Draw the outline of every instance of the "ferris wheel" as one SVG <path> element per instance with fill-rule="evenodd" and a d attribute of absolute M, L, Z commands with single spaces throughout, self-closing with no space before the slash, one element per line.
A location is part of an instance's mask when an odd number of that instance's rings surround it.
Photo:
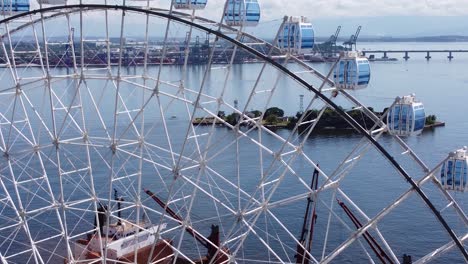
<path fill-rule="evenodd" d="M 361 103 L 355 90 L 367 87 L 371 74 L 368 61 L 357 52 L 343 52 L 338 60 L 320 69 L 304 60 L 313 54 L 314 32 L 311 23 L 303 17 L 284 17 L 272 43 L 245 32 L 245 27 L 258 25 L 261 17 L 260 4 L 255 0 L 224 0 L 218 22 L 198 16 L 197 10 L 211 8 L 207 0 L 174 0 L 166 9 L 154 6 L 153 2 L 85 3 L 73 4 L 42 2 L 39 9 L 29 11 L 29 4 L 16 5 L 14 1 L 3 6 L 5 17 L 0 22 L 2 37 L 0 61 L 0 149 L 2 153 L 0 165 L 0 258 L 3 263 L 339 263 L 423 263 L 448 260 L 455 262 L 467 261 L 468 218 L 461 198 L 453 193 L 467 190 L 467 154 L 463 146 L 438 164 L 428 165 L 414 152 L 405 137 L 419 135 L 424 127 L 424 106 L 412 95 L 400 95 L 383 113 L 377 114 Z M 332 117 L 354 133 L 350 136 L 328 139 L 319 128 Z M 299 111 L 289 103 L 299 95 L 304 101 Z M 279 108 L 283 108 L 293 116 L 287 119 Z"/>

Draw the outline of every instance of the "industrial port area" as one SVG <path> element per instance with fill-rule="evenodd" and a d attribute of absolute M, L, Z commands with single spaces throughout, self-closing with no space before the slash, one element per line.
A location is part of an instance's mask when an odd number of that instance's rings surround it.
<path fill-rule="evenodd" d="M 219 40 L 215 42 L 215 37 L 208 33 L 203 36 L 191 36 L 187 33 L 186 38 L 179 38 L 168 40 L 154 38 L 147 41 L 129 38 L 109 38 L 109 40 L 97 38 L 92 38 L 84 41 L 82 48 L 80 39 L 74 37 L 74 28 L 71 28 L 71 36 L 48 42 L 48 62 L 51 67 L 71 67 L 83 64 L 89 66 L 111 65 L 134 66 L 144 65 L 146 60 L 146 65 L 184 65 L 186 59 L 188 65 L 195 65 L 208 64 L 211 52 L 214 46 L 212 64 L 229 64 L 232 56 L 234 64 L 252 63 L 259 62 L 256 57 L 242 49 L 236 49 L 235 56 L 233 56 L 235 44 Z M 323 41 L 314 45 L 312 49 L 304 50 L 296 56 L 306 62 L 333 62 L 337 60 L 341 51 L 357 50 L 357 41 L 362 27 L 358 26 L 357 31 L 348 38 L 339 37 L 341 26 L 338 26 L 335 33 L 327 39 L 322 37 Z M 391 57 L 387 54 L 401 54 L 401 59 L 410 60 L 410 53 L 421 53 L 428 62 L 432 58 L 430 53 L 445 53 L 450 61 L 455 58 L 454 53 L 468 53 L 468 50 L 417 50 L 404 49 L 400 50 L 366 50 L 360 51 L 371 61 L 397 61 L 397 57 Z M 18 66 L 38 66 L 45 63 L 44 45 L 38 44 L 43 54 L 39 56 L 36 44 L 33 40 L 28 42 L 23 40 L 17 43 L 13 40 L 12 46 L 16 47 L 14 63 Z M 4 51 L 0 49 L 0 67 L 6 67 L 10 56 L 4 56 Z M 261 51 L 267 50 L 269 43 L 256 43 L 252 47 Z M 278 60 L 283 60 L 288 51 L 284 50 L 280 53 L 274 54 L 273 59 Z M 83 61 L 81 57 L 82 50 L 84 54 Z M 365 38 L 365 42 L 373 40 Z M 342 39 L 347 40 L 337 44 Z"/>
<path fill-rule="evenodd" d="M 195 65 L 209 63 L 211 50 L 215 48 L 211 64 L 229 64 L 234 50 L 233 44 L 219 40 L 215 42 L 215 37 L 207 33 L 203 36 L 191 36 L 187 35 L 185 39 L 181 38 L 169 40 L 152 38 L 148 42 L 139 39 L 123 38 L 109 38 L 109 40 L 96 38 L 91 38 L 83 42 L 82 49 L 80 39 L 74 36 L 75 29 L 71 28 L 71 37 L 58 38 L 47 43 L 48 49 L 48 64 L 53 67 L 73 67 L 75 63 L 80 66 L 81 62 L 88 66 L 95 66 L 120 63 L 124 66 L 134 66 L 143 65 L 145 61 L 149 65 L 161 64 L 172 65 L 183 65 L 187 57 L 187 64 Z M 352 50 L 356 43 L 361 27 L 342 45 L 337 45 L 337 40 L 341 27 L 339 26 L 336 32 L 327 40 L 321 43 L 316 43 L 313 49 L 304 50 L 298 55 L 303 61 L 314 62 L 336 61 L 339 56 L 339 52 L 345 50 Z M 45 54 L 38 55 L 37 47 L 34 41 L 23 41 L 16 43 L 11 44 L 16 47 L 15 56 L 15 62 L 17 66 L 26 66 L 41 65 L 40 59 L 44 60 Z M 241 49 L 237 49 L 232 63 L 236 64 L 257 62 L 257 58 L 250 53 Z M 258 50 L 267 50 L 269 43 L 255 43 L 252 47 Z M 3 51 L 0 51 L 0 66 L 5 67 L 8 63 Z M 284 50 L 281 54 L 275 54 L 274 59 L 282 60 L 288 51 Z M 39 44 L 40 50 L 44 53 L 43 45 Z M 83 51 L 84 57 L 82 62 L 81 55 L 81 50 Z"/>

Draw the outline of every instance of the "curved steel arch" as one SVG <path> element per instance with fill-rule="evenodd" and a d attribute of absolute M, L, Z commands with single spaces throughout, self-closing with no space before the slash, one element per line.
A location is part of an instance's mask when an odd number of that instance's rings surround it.
<path fill-rule="evenodd" d="M 16 19 L 31 15 L 40 14 L 55 11 L 62 11 L 65 9 L 77 9 L 77 11 L 106 9 L 126 11 L 130 11 L 165 18 L 171 20 L 196 28 L 214 35 L 227 41 L 247 51 L 270 64 L 282 72 L 308 89 L 330 106 L 363 136 L 367 138 L 371 144 L 373 144 L 376 149 L 381 152 L 392 165 L 405 179 L 418 194 L 430 209 L 445 229 L 464 256 L 466 262 L 468 262 L 468 252 L 454 232 L 441 214 L 414 180 L 393 157 L 385 149 L 382 145 L 378 142 L 355 120 L 331 100 L 306 81 L 282 65 L 271 58 L 249 46 L 224 34 L 220 31 L 214 30 L 168 13 L 164 13 L 162 9 L 150 10 L 135 7 L 116 5 L 88 4 L 79 4 L 77 5 L 55 6 L 46 8 L 38 9 L 16 15 L 0 20 L 0 24 L 4 24 Z M 359 235 L 365 232 L 369 226 L 368 224 L 367 228 L 361 228 L 358 233 Z M 326 262 L 330 256 L 324 259 Z M 329 84 L 330 82 L 327 78 Z"/>

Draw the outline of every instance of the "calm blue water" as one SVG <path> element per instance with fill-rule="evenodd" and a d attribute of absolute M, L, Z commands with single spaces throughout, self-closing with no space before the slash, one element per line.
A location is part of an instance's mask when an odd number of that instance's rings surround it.
<path fill-rule="evenodd" d="M 446 122 L 446 126 L 404 140 L 430 168 L 446 157 L 447 153 L 468 144 L 466 108 L 468 96 L 467 55 L 454 54 L 455 59 L 449 62 L 446 54 L 434 55 L 428 63 L 422 54 L 410 54 L 410 61 L 377 62 L 371 63 L 372 79 L 369 88 L 352 93 L 366 105 L 379 111 L 390 105 L 395 97 L 413 93 L 424 103 L 427 114 L 435 114 L 440 121 Z M 241 167 L 236 166 L 235 145 L 227 145 L 235 139 L 234 132 L 225 128 L 215 128 L 214 138 L 200 137 L 199 143 L 202 147 L 211 139 L 211 148 L 207 151 L 208 163 L 213 171 L 206 172 L 198 179 L 199 169 L 193 160 L 182 159 L 181 164 L 189 178 L 218 195 L 217 199 L 231 208 L 244 207 L 250 202 L 243 194 L 240 202 L 235 198 L 238 190 L 216 176 L 217 172 L 236 184 L 237 168 L 242 178 L 239 184 L 248 193 L 254 192 L 258 184 L 262 169 L 274 180 L 283 173 L 284 167 L 276 165 L 269 166 L 273 159 L 267 150 L 260 151 L 252 140 L 241 139 L 239 146 Z M 415 194 L 379 222 L 379 228 L 399 258 L 404 254 L 411 254 L 416 260 L 450 240 L 423 202 Z M 377 151 L 371 148 L 339 186 L 371 218 L 410 187 Z M 176 116 L 173 120 L 167 120 L 172 145 L 176 152 L 183 152 L 186 157 L 195 158 L 197 154 L 195 142 L 189 140 L 185 149 L 180 151 L 187 134 L 187 111 L 184 104 L 161 96 L 161 102 L 151 101 L 145 111 L 145 119 L 137 118 L 135 124 L 139 131 L 145 123 L 143 137 L 163 148 L 169 147 L 161 121 L 161 104 L 166 118 Z M 139 172 L 138 160 L 130 155 L 136 151 L 135 146 L 122 146 L 120 150 L 128 152 L 111 163 L 111 152 L 99 117 L 92 106 L 84 110 L 87 119 L 81 124 L 79 112 L 73 112 L 79 126 L 86 125 L 89 135 L 95 138 L 96 147 L 91 149 L 94 178 L 98 193 L 107 193 L 109 189 L 107 177 L 112 167 L 117 177 Z M 279 78 L 276 70 L 269 67 L 258 84 L 266 91 L 278 82 L 274 97 L 268 99 L 268 92 L 258 93 L 248 105 L 247 110 L 264 109 L 266 104 L 284 109 L 286 115 L 294 115 L 299 109 L 299 95 L 304 94 L 306 106 L 313 95 L 286 78 Z M 351 134 L 312 135 L 304 144 L 304 153 L 319 165 L 329 175 L 362 138 L 357 135 Z M 220 224 L 222 235 L 233 237 L 247 231 L 245 227 L 236 227 L 236 218 L 218 203 L 209 202 L 207 195 L 197 192 L 191 215 L 194 224 L 204 235 L 209 233 L 209 224 Z M 144 177 L 142 186 L 158 191 L 163 197 L 168 194 L 173 175 L 171 171 L 172 157 L 161 149 L 150 147 L 142 155 L 148 159 L 142 166 Z M 223 99 L 231 105 L 237 100 L 242 110 L 262 64 L 234 65 Z M 282 258 L 294 261 L 295 243 L 268 214 L 263 213 L 256 222 L 258 235 L 271 244 L 273 249 Z M 37 126 L 37 138 L 50 162 L 47 169 L 56 170 L 54 163 L 58 158 L 66 160 L 63 171 L 86 163 L 85 149 L 78 145 L 63 146 L 62 153 L 57 157 L 40 120 L 33 118 L 32 123 Z M 291 166 L 296 174 L 286 172 L 284 180 L 271 197 L 272 202 L 305 192 L 303 184 L 309 185 L 312 168 L 305 157 L 298 157 Z M 88 80 L 88 87 L 95 89 L 93 98 L 83 93 L 83 100 L 89 107 L 95 99 L 107 127 L 113 127 L 114 87 L 97 80 Z M 306 200 L 270 209 L 280 222 L 285 224 L 295 237 L 299 237 Z M 314 232 L 313 255 L 320 259 L 328 214 L 324 204 L 331 205 L 332 191 L 326 191 L 319 199 L 317 225 Z M 359 47 L 363 49 L 415 49 L 464 48 L 468 43 L 362 43 Z M 356 229 L 334 202 L 337 217 L 332 219 L 327 253 L 349 237 L 350 231 L 338 221 L 339 216 L 352 230 Z M 384 136 L 379 140 L 416 180 L 424 175 L 405 157 L 398 154 L 403 152 L 390 136 Z M 244 259 L 267 258 L 268 254 L 260 240 L 250 235 L 241 249 Z M 224 84 L 223 69 L 214 69 L 208 74 L 204 89 L 205 93 L 218 97 Z M 120 90 L 129 109 L 118 106 L 119 112 L 137 107 L 151 92 L 135 93 L 129 84 L 123 83 Z M 69 215 L 67 226 L 76 234 L 92 226 L 92 213 L 82 215 Z M 116 133 L 121 136 L 121 142 L 138 137 L 137 132 L 127 124 L 127 114 L 123 112 L 116 118 Z M 359 263 L 367 261 L 359 245 L 355 242 L 334 263 Z M 86 174 L 83 179 L 65 178 L 65 189 L 74 191 L 63 195 L 70 201 L 86 195 L 86 190 L 75 190 L 76 183 L 87 187 Z M 185 82 L 196 91 L 202 80 L 205 66 L 189 66 Z M 273 151 L 279 151 L 281 145 L 273 135 L 244 130 L 255 141 L 261 136 L 263 145 Z M 67 80 L 56 83 L 61 100 L 69 103 L 74 100 L 74 82 Z M 179 80 L 180 66 L 166 66 L 162 72 L 163 79 L 176 84 Z M 116 188 L 129 194 L 128 200 L 138 193 L 135 182 L 123 180 L 114 184 Z M 466 234 L 465 228 L 454 216 L 451 210 L 443 213 L 457 234 Z M 445 205 L 440 194 L 429 185 L 422 188 L 440 209 Z M 462 263 L 463 259 L 457 251 L 453 251 L 436 261 L 440 263 Z M 180 190 L 174 197 L 192 195 L 193 189 L 188 183 L 178 181 L 174 188 Z M 80 133 L 71 122 L 64 121 L 64 138 L 80 137 Z M 191 255 L 198 256 L 194 242 L 185 236 L 183 245 Z M 190 206 L 188 200 L 179 205 L 174 204 L 182 215 L 187 213 Z M 141 74 L 143 68 L 134 67 L 123 70 L 125 75 Z M 214 112 L 218 110 L 212 99 L 204 99 L 206 108 Z M 466 194 L 453 194 L 467 211 Z M 328 71 L 331 64 L 312 64 L 324 74 Z M 55 173 L 49 178 L 56 191 L 59 180 Z M 197 135 L 212 132 L 210 127 L 197 128 Z M 39 70 L 32 69 L 21 74 L 33 76 L 40 75 Z M 30 95 L 38 100 L 44 91 L 33 91 Z M 83 220 L 78 216 L 89 218 L 87 224 L 77 225 L 75 221 Z M 43 226 L 32 226 L 38 230 L 38 237 L 44 234 Z M 287 138 L 290 131 L 278 130 L 280 136 Z M 336 102 L 346 108 L 350 106 L 338 97 Z M 207 113 L 199 110 L 194 115 L 202 118 Z M 293 143 L 298 144 L 303 138 L 294 135 Z M 259 167 L 260 152 L 265 164 L 264 168 Z M 264 188 L 267 194 L 273 191 L 272 184 Z M 161 91 L 170 93 L 170 86 L 162 86 Z M 254 220 L 254 215 L 243 219 L 251 224 Z M 67 120 L 67 116 L 58 114 L 57 120 Z M 66 74 L 66 69 L 56 69 L 57 74 Z M 50 108 L 43 106 L 42 113 L 46 116 Z M 158 71 L 154 66 L 149 73 L 154 76 Z M 156 214 L 149 213 L 149 219 L 158 219 Z M 17 140 L 18 149 L 27 144 Z M 261 194 L 255 191 L 254 199 L 261 199 Z M 124 211 L 128 216 L 135 217 L 133 211 Z M 321 84 L 304 74 L 316 86 Z M 194 99 L 194 94 L 186 93 L 187 99 Z M 229 114 L 233 110 L 226 107 L 221 109 Z M 45 206 L 39 201 L 30 204 Z M 50 225 L 60 229 L 53 220 Z M 50 126 L 50 118 L 43 121 Z M 178 235 L 173 236 L 174 242 L 179 239 Z M 149 80 L 147 86 L 156 85 Z M 144 200 L 151 207 L 152 201 Z M 293 149 L 286 147 L 283 153 Z M 287 65 L 293 70 L 296 65 Z M 272 235 L 264 234 L 267 229 Z M 129 116 L 136 117 L 132 111 Z"/>

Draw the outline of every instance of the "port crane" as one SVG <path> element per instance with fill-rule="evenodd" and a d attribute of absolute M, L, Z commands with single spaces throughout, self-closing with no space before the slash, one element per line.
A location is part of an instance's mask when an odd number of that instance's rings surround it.
<path fill-rule="evenodd" d="M 339 34 L 341 30 L 341 25 L 337 27 L 335 34 L 330 36 L 330 37 L 324 44 L 324 45 L 326 48 L 327 54 L 328 52 L 327 56 L 332 57 L 334 57 L 335 56 L 337 52 L 336 47 L 336 42 Z"/>
<path fill-rule="evenodd" d="M 356 30 L 355 34 L 351 35 L 350 39 L 342 44 L 345 46 L 349 46 L 349 49 L 352 50 L 354 45 L 354 49 L 357 49 L 357 44 L 356 46 L 358 36 L 359 36 L 362 26 L 358 26 L 357 30 Z"/>

